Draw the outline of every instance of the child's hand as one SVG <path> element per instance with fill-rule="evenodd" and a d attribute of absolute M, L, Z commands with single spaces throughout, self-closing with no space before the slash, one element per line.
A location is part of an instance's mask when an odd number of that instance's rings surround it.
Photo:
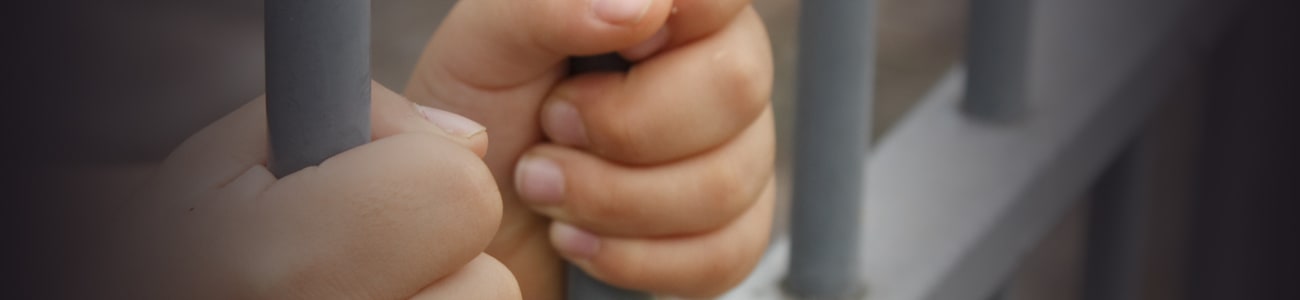
<path fill-rule="evenodd" d="M 486 157 L 507 202 L 502 227 L 488 252 L 514 270 L 526 297 L 558 298 L 562 291 L 562 268 L 553 249 L 599 279 L 621 287 L 686 296 L 712 296 L 732 287 L 751 271 L 766 247 L 774 199 L 773 180 L 774 132 L 768 100 L 772 74 L 769 45 L 762 24 L 746 0 L 639 0 L 543 1 L 469 0 L 460 1 L 433 37 L 406 92 L 414 100 L 468 115 L 492 129 L 494 144 Z M 597 54 L 617 51 L 636 63 L 627 73 L 599 73 L 566 78 L 565 62 L 568 56 Z"/>
<path fill-rule="evenodd" d="M 377 84 L 373 86 L 372 124 L 374 141 L 332 157 L 321 164 L 277 179 L 265 167 L 269 151 L 264 99 L 256 99 L 189 138 L 169 156 L 142 195 L 132 206 L 117 244 L 124 274 L 145 274 L 139 278 L 121 278 L 120 293 L 128 298 L 185 299 L 208 298 L 361 298 L 516 299 L 520 297 L 514 277 L 498 261 L 482 253 L 498 227 L 502 209 L 499 195 L 490 173 L 480 159 L 487 147 L 487 136 L 482 126 L 455 114 L 419 107 Z"/>

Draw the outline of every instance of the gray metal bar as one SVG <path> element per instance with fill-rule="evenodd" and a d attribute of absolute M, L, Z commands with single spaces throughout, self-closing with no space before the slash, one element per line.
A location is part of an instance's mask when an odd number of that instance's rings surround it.
<path fill-rule="evenodd" d="M 566 299 L 573 300 L 605 300 L 609 299 L 628 300 L 646 300 L 653 299 L 651 295 L 646 293 L 624 289 L 606 284 L 595 279 L 586 274 L 578 267 L 570 264 L 566 266 Z"/>
<path fill-rule="evenodd" d="M 967 78 L 964 100 L 960 104 L 963 111 L 971 117 L 990 120 L 1003 120 L 1016 118 L 1025 111 L 1026 83 L 1026 75 L 1028 58 L 1031 0 L 973 0 L 970 4 L 966 54 Z"/>
<path fill-rule="evenodd" d="M 992 294 L 988 296 L 987 300 L 1009 300 L 1010 298 L 1008 291 L 1011 282 L 1009 277 L 1008 282 L 1004 283 L 1001 287 L 997 288 Z"/>
<path fill-rule="evenodd" d="M 796 113 L 795 153 L 791 221 L 791 253 L 789 270 L 783 282 L 785 292 L 796 297 L 814 299 L 859 299 L 866 293 L 860 274 L 859 254 L 859 234 L 862 230 L 861 209 L 863 198 L 864 164 L 869 146 L 874 53 L 873 2 L 868 0 L 822 1 L 813 0 L 801 2 L 798 98 Z"/>
<path fill-rule="evenodd" d="M 1089 215 L 1089 226 L 1087 237 L 1083 299 L 1096 300 L 1115 300 L 1138 299 L 1138 285 L 1140 264 L 1141 224 L 1144 204 L 1141 192 L 1141 168 L 1136 145 L 1130 145 L 1122 151 L 1101 175 L 1094 187 Z"/>
<path fill-rule="evenodd" d="M 370 38 L 370 0 L 266 0 L 265 5 L 265 41 L 267 97 L 266 101 L 271 150 L 270 170 L 279 178 L 306 167 L 316 165 L 331 156 L 370 141 L 370 72 L 369 68 Z"/>
<path fill-rule="evenodd" d="M 1191 18 L 1196 8 L 1180 0 L 1043 1 L 1035 3 L 1031 75 L 1032 117 L 1018 119 L 1012 124 L 972 124 L 967 115 L 954 113 L 963 96 L 964 68 L 954 68 L 871 149 L 870 163 L 866 164 L 864 221 L 860 270 L 869 286 L 869 300 L 963 299 L 982 298 L 997 289 L 1012 272 L 1023 254 L 1030 252 L 1088 188 L 1102 170 L 1163 100 L 1172 100 L 1169 93 L 1187 85 L 1184 80 L 1200 66 L 1198 56 L 1184 46 L 1201 32 L 1214 32 L 1228 24 L 1208 18 Z M 733 292 L 727 300 L 777 300 L 761 293 L 780 285 L 767 274 L 756 274 L 745 286 L 754 288 Z M 756 270 L 783 271 L 787 256 L 769 256 Z M 776 239 L 774 252 L 782 252 L 789 244 L 786 239 Z"/>

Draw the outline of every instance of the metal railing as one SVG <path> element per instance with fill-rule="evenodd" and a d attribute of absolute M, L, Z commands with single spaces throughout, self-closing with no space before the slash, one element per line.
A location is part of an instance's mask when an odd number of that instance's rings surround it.
<path fill-rule="evenodd" d="M 1040 2 L 1025 0 L 972 0 L 965 65 L 952 70 L 873 151 L 868 146 L 873 54 L 872 1 L 805 1 L 801 3 L 798 91 L 790 235 L 774 241 L 774 254 L 761 263 L 756 274 L 726 299 L 1000 299 L 1007 296 L 1007 279 L 1019 259 L 1090 186 L 1094 197 L 1084 294 L 1089 299 L 1128 299 L 1135 296 L 1130 273 L 1137 263 L 1134 235 L 1140 220 L 1140 169 L 1132 137 L 1191 58 L 1170 46 L 1183 37 L 1177 34 L 1190 5 L 1173 1 Z M 781 280 L 781 289 L 766 287 Z"/>

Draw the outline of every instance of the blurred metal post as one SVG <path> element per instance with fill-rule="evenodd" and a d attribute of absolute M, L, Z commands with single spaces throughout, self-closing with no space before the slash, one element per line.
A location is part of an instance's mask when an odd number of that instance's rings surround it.
<path fill-rule="evenodd" d="M 808 0 L 801 2 L 798 95 L 797 100 L 793 197 L 790 233 L 792 242 L 789 271 L 782 284 L 787 294 L 807 299 L 861 299 L 866 291 L 860 277 L 859 250 L 865 161 L 871 136 L 870 125 L 874 54 L 873 0 Z"/>
<path fill-rule="evenodd" d="M 370 141 L 370 0 L 266 0 L 265 8 L 266 105 L 271 148 L 270 169 L 275 176 L 282 177 L 306 167 L 317 165 L 327 158 Z"/>
<path fill-rule="evenodd" d="M 1099 177 L 1093 189 L 1087 237 L 1083 299 L 1096 300 L 1115 300 L 1138 299 L 1138 274 L 1140 262 L 1141 222 L 1143 213 L 1142 174 L 1137 145 L 1131 144 L 1122 151 Z"/>
<path fill-rule="evenodd" d="M 625 289 L 609 285 L 594 278 L 584 272 L 576 266 L 567 263 L 566 268 L 566 294 L 565 298 L 569 300 L 646 300 L 653 299 L 652 295 L 643 292 Z"/>
<path fill-rule="evenodd" d="M 1007 282 L 1003 283 L 1003 285 L 997 288 L 987 299 L 990 300 L 1008 300 L 1009 298 L 1008 293 L 1009 287 L 1012 283 L 1012 278 L 1008 278 Z"/>
<path fill-rule="evenodd" d="M 1024 112 L 1026 104 L 1026 77 L 1028 57 L 1028 43 L 1031 9 L 1031 0 L 971 0 L 970 7 L 966 53 L 967 79 L 964 99 L 960 105 L 963 112 L 972 117 L 988 120 L 1003 120 L 1017 118 Z"/>

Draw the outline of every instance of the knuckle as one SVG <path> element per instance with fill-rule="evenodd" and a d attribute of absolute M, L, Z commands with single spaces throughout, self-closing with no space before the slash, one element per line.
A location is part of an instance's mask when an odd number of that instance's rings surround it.
<path fill-rule="evenodd" d="M 713 258 L 697 268 L 695 275 L 699 278 L 707 278 L 711 280 L 697 280 L 681 288 L 677 293 L 684 296 L 709 298 L 717 296 L 740 284 L 748 275 L 760 259 L 766 244 L 766 239 L 750 238 L 736 247 L 727 247 L 711 253 Z"/>
<path fill-rule="evenodd" d="M 702 186 L 704 199 L 700 199 L 698 211 L 709 217 L 699 219 L 706 219 L 710 221 L 707 227 L 715 227 L 726 221 L 733 219 L 741 209 L 743 204 L 747 204 L 745 197 L 750 194 L 748 185 L 741 179 L 750 176 L 735 168 L 714 168 L 706 185 Z"/>
<path fill-rule="evenodd" d="M 711 278 L 714 280 L 700 281 L 698 286 L 693 287 L 681 293 L 693 297 L 715 297 L 729 290 L 740 283 L 744 279 L 748 273 L 747 269 L 743 268 L 740 259 L 733 255 L 714 260 L 716 263 L 710 266 L 705 272 L 705 278 Z"/>
<path fill-rule="evenodd" d="M 755 51 L 722 52 L 715 58 L 720 74 L 719 79 L 725 92 L 724 98 L 729 106 L 734 108 L 745 117 L 741 119 L 751 119 L 759 114 L 765 105 L 770 95 L 771 89 L 772 73 L 770 61 L 767 61 L 766 56 Z"/>
<path fill-rule="evenodd" d="M 629 208 L 637 204 L 626 201 L 613 201 L 617 198 L 610 194 L 614 191 L 623 191 L 616 183 L 602 185 L 609 188 L 602 188 L 597 191 L 585 193 L 582 197 L 576 218 L 587 224 L 594 224 L 609 225 L 613 223 L 619 223 L 632 217 Z"/>
<path fill-rule="evenodd" d="M 619 113 L 610 113 L 604 118 L 597 122 L 601 132 L 599 140 L 593 140 L 596 154 L 602 156 L 627 161 L 636 161 L 647 154 L 647 149 L 644 145 L 647 139 L 646 134 L 649 130 L 644 130 L 647 126 L 639 114 Z"/>
<path fill-rule="evenodd" d="M 600 279 L 610 283 L 631 286 L 642 286 L 659 281 L 664 280 L 665 276 L 654 277 L 652 272 L 645 272 L 647 268 L 641 265 L 646 262 L 642 259 L 627 259 L 612 263 L 598 264 L 593 266 L 601 269 L 599 273 L 601 278 Z"/>

